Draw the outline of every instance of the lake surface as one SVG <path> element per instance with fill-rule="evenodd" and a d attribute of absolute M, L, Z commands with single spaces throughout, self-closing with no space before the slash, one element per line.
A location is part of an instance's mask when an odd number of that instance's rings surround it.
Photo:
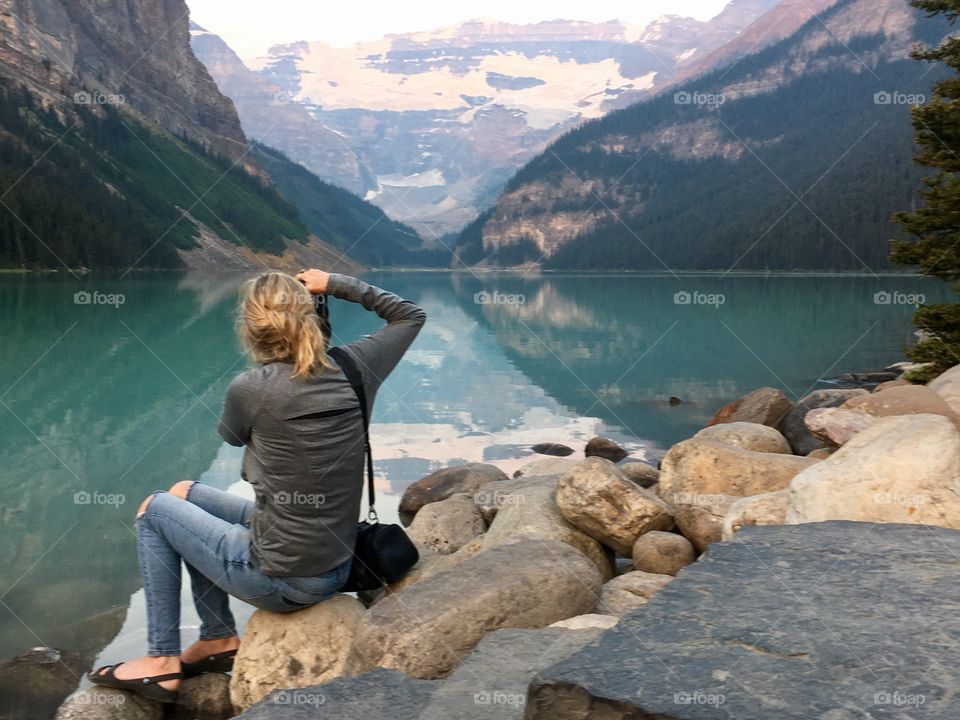
<path fill-rule="evenodd" d="M 911 342 L 911 301 L 939 302 L 951 296 L 941 283 L 905 277 L 698 277 L 591 275 L 534 277 L 424 273 L 381 273 L 364 278 L 418 302 L 428 311 L 429 323 L 407 357 L 383 387 L 375 410 L 373 436 L 378 481 L 389 518 L 404 487 L 435 468 L 466 461 L 490 461 L 510 472 L 531 459 L 530 444 L 547 441 L 566 443 L 579 450 L 592 435 L 603 434 L 623 442 L 635 457 L 656 459 L 672 444 L 699 430 L 719 406 L 759 386 L 771 385 L 796 398 L 819 386 L 820 379 L 844 372 L 875 369 L 903 359 L 902 348 Z M 53 646 L 76 654 L 77 667 L 143 653 L 143 614 L 132 519 L 142 496 L 183 479 L 198 479 L 243 493 L 238 451 L 221 443 L 214 428 L 227 384 L 245 365 L 231 327 L 240 278 L 159 274 L 117 278 L 0 275 L 0 590 L 0 662 L 34 646 Z M 337 343 L 348 341 L 377 327 L 380 321 L 355 306 L 334 300 L 331 314 Z M 184 641 L 197 624 L 186 603 Z"/>

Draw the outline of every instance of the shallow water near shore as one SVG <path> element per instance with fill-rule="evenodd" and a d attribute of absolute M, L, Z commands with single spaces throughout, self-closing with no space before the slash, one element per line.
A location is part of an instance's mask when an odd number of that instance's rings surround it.
<path fill-rule="evenodd" d="M 622 442 L 635 458 L 657 459 L 672 444 L 696 432 L 721 405 L 761 385 L 777 387 L 795 399 L 822 385 L 819 380 L 845 372 L 874 370 L 903 359 L 901 349 L 912 341 L 912 303 L 948 301 L 951 292 L 939 282 L 910 277 L 545 275 L 537 277 L 427 273 L 375 273 L 364 278 L 421 304 L 431 318 L 421 337 L 379 394 L 372 430 L 383 518 L 395 518 L 398 498 L 408 484 L 436 468 L 465 461 L 492 461 L 509 473 L 534 458 L 528 447 L 537 442 L 565 443 L 580 451 L 588 438 L 601 433 Z M 144 648 L 143 604 L 134 545 L 133 514 L 142 496 L 183 479 L 196 479 L 246 494 L 239 476 L 240 451 L 223 445 L 214 428 L 229 380 L 246 366 L 233 337 L 232 318 L 240 276 L 204 277 L 164 274 L 71 277 L 0 274 L 0 548 L 5 559 L 0 574 L 0 663 L 36 645 L 77 653 L 77 668 L 141 653 Z M 332 301 L 335 342 L 346 342 L 377 327 L 380 321 L 353 305 Z M 196 618 L 184 603 L 184 642 L 195 632 Z M 65 677 L 64 695 L 81 680 Z"/>

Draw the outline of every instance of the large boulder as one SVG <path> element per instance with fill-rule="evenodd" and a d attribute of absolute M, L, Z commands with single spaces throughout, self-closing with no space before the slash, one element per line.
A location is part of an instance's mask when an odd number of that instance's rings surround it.
<path fill-rule="evenodd" d="M 790 444 L 782 434 L 774 428 L 766 425 L 756 423 L 736 421 L 706 427 L 695 434 L 694 438 L 714 440 L 726 443 L 742 449 L 758 452 L 790 454 L 792 450 Z"/>
<path fill-rule="evenodd" d="M 760 525 L 781 525 L 786 523 L 786 514 L 789 502 L 790 493 L 789 489 L 742 498 L 731 504 L 723 521 L 722 540 L 730 540 L 742 527 Z"/>
<path fill-rule="evenodd" d="M 363 672 L 378 666 L 396 669 L 416 678 L 435 678 L 444 676 L 454 669 L 487 632 L 503 627 L 536 628 L 591 611 L 600 596 L 602 578 L 594 563 L 572 546 L 560 541 L 523 539 L 513 543 L 489 548 L 466 560 L 454 569 L 425 579 L 388 596 L 371 608 L 366 619 L 356 631 L 349 666 L 350 673 Z"/>
<path fill-rule="evenodd" d="M 646 604 L 649 598 L 661 590 L 675 578 L 669 575 L 654 574 L 638 571 L 634 571 L 617 577 L 606 583 L 602 589 L 601 597 L 594 611 L 595 613 L 619 617 Z"/>
<path fill-rule="evenodd" d="M 396 592 L 407 586 L 431 576 L 452 569 L 468 558 L 482 551 L 484 536 L 479 536 L 452 554 L 442 555 L 435 550 L 427 549 L 421 549 L 418 563 L 400 580 L 386 587 L 385 594 Z M 382 595 L 376 599 L 382 599 Z"/>
<path fill-rule="evenodd" d="M 344 675 L 344 668 L 354 636 L 366 612 L 362 604 L 353 597 L 342 594 L 303 610 L 291 613 L 273 613 L 257 609 L 248 621 L 234 666 L 230 688 L 231 699 L 236 709 L 244 709 L 259 701 L 275 689 L 303 688 Z"/>
<path fill-rule="evenodd" d="M 684 497 L 684 501 L 674 506 L 676 525 L 685 538 L 689 540 L 700 553 L 706 551 L 711 544 L 717 542 L 722 538 L 723 524 L 729 510 L 740 497 L 721 494 L 695 494 Z"/>
<path fill-rule="evenodd" d="M 625 476 L 633 482 L 643 488 L 651 488 L 658 482 L 660 473 L 659 469 L 645 462 L 634 461 L 618 466 Z"/>
<path fill-rule="evenodd" d="M 790 484 L 790 496 L 786 519 L 787 523 L 803 523 L 839 519 L 878 522 L 916 523 L 960 528 L 960 435 L 951 421 L 941 415 L 906 415 L 882 418 L 850 441 L 829 458 L 799 474 Z"/>
<path fill-rule="evenodd" d="M 679 534 L 659 531 L 651 531 L 639 537 L 635 543 L 632 552 L 633 566 L 635 570 L 653 574 L 674 576 L 684 567 L 694 562 L 697 556 L 696 549 L 689 540 Z"/>
<path fill-rule="evenodd" d="M 935 392 L 948 403 L 954 412 L 960 414 L 960 364 L 948 370 L 932 380 L 927 385 L 928 388 Z"/>
<path fill-rule="evenodd" d="M 56 713 L 55 720 L 161 720 L 164 715 L 163 705 L 129 691 L 94 686 L 73 692 L 60 706 Z"/>
<path fill-rule="evenodd" d="M 556 503 L 565 519 L 592 537 L 623 555 L 629 555 L 637 538 L 652 530 L 666 530 L 673 526 L 672 509 L 652 492 L 638 486 L 627 478 L 611 461 L 591 456 L 579 464 L 559 480 L 556 491 Z"/>
<path fill-rule="evenodd" d="M 581 460 L 573 458 L 551 458 L 547 457 L 532 461 L 524 465 L 514 473 L 514 478 L 519 479 L 546 478 L 551 478 L 555 479 L 564 474 L 577 465 Z"/>
<path fill-rule="evenodd" d="M 840 447 L 875 422 L 877 417 L 866 412 L 838 407 L 840 408 L 817 408 L 808 412 L 804 420 L 807 427 L 826 447 L 811 452 Z"/>
<path fill-rule="evenodd" d="M 804 419 L 809 411 L 817 408 L 832 407 L 839 407 L 851 398 L 861 396 L 869 396 L 869 391 L 859 389 L 824 389 L 814 391 L 802 398 L 784 418 L 780 426 L 781 431 L 790 443 L 795 454 L 803 456 L 818 448 L 823 447 L 823 443 L 814 436 L 806 426 Z"/>
<path fill-rule="evenodd" d="M 419 547 L 435 550 L 442 555 L 452 554 L 486 531 L 486 523 L 472 496 L 464 494 L 455 494 L 443 500 L 426 505 L 417 513 L 409 527 L 408 536 Z"/>
<path fill-rule="evenodd" d="M 865 720 L 869 718 L 953 720 L 958 716 L 955 688 L 960 687 L 960 671 L 950 648 L 960 634 L 960 581 L 955 562 L 960 553 L 960 531 L 916 526 L 833 522 L 813 525 L 744 528 L 735 542 L 718 544 L 636 612 L 624 615 L 617 625 L 570 657 L 538 673 L 530 685 L 526 720 L 640 719 L 681 720 Z"/>
<path fill-rule="evenodd" d="M 719 409 L 708 424 L 708 427 L 725 423 L 744 422 L 760 424 L 776 428 L 793 407 L 792 401 L 780 390 L 770 387 L 764 387 L 753 391 Z"/>
<path fill-rule="evenodd" d="M 615 463 L 627 457 L 627 451 L 614 441 L 608 438 L 597 436 L 590 440 L 585 447 L 584 453 L 586 457 L 598 457 L 603 458 Z"/>
<path fill-rule="evenodd" d="M 468 463 L 438 470 L 411 484 L 405 491 L 400 501 L 399 512 L 404 522 L 409 522 L 424 505 L 443 500 L 455 494 L 461 493 L 472 494 L 480 487 L 491 482 L 508 479 L 506 474 L 495 466 L 484 463 Z"/>
<path fill-rule="evenodd" d="M 53 716 L 61 702 L 76 689 L 78 677 L 89 670 L 90 659 L 85 659 L 80 653 L 63 651 L 50 647 L 35 647 L 24 651 L 0 665 L 0 720 L 12 720 L 22 718 L 49 718 Z"/>
<path fill-rule="evenodd" d="M 602 630 L 596 627 L 574 630 L 551 627 L 540 629 L 501 629 L 487 634 L 463 662 L 434 693 L 420 715 L 418 720 L 522 720 L 526 709 L 527 687 L 536 672 L 571 655 L 598 637 Z"/>
<path fill-rule="evenodd" d="M 602 544 L 567 521 L 561 514 L 554 496 L 554 488 L 550 485 L 532 484 L 503 499 L 503 505 L 482 541 L 484 549 L 513 542 L 520 538 L 558 540 L 577 548 L 596 565 L 604 580 L 613 576 L 612 554 Z"/>
<path fill-rule="evenodd" d="M 883 392 L 861 397 L 852 398 L 844 403 L 843 409 L 863 412 L 876 417 L 916 414 L 937 414 L 948 418 L 960 429 L 960 418 L 945 399 L 929 387 L 918 385 L 907 385 L 888 389 Z"/>
<path fill-rule="evenodd" d="M 323 684 L 306 688 L 276 691 L 238 716 L 236 720 L 317 720 L 322 717 L 338 720 L 370 720 L 384 718 L 392 720 L 420 720 L 423 709 L 440 685 L 438 681 L 412 679 L 400 672 L 380 668 L 354 677 L 342 677 Z"/>
<path fill-rule="evenodd" d="M 672 447 L 663 460 L 657 491 L 661 498 L 674 505 L 692 504 L 691 499 L 698 495 L 720 494 L 741 497 L 784 489 L 796 474 L 818 462 L 817 460 L 776 453 L 757 452 L 738 448 L 723 442 L 694 438 L 682 442 Z"/>
<path fill-rule="evenodd" d="M 182 681 L 177 703 L 167 710 L 165 720 L 226 720 L 235 714 L 230 695 L 230 678 L 224 673 L 208 673 Z"/>

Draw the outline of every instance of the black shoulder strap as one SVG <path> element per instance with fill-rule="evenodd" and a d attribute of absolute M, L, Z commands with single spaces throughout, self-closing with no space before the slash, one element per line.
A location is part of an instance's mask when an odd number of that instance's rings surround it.
<path fill-rule="evenodd" d="M 360 369 L 350 355 L 341 348 L 335 347 L 328 350 L 328 355 L 334 359 L 344 373 L 359 400 L 362 416 L 364 431 L 364 446 L 366 457 L 366 468 L 369 506 L 368 519 L 376 523 L 374 475 L 372 452 L 369 436 L 369 415 L 366 394 Z"/>

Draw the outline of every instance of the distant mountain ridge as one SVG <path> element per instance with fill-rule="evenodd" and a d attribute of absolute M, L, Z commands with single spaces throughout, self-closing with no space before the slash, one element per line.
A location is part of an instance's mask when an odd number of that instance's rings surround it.
<path fill-rule="evenodd" d="M 897 235 L 889 215 L 912 204 L 922 171 L 914 165 L 909 103 L 922 101 L 938 71 L 908 58 L 913 43 L 936 43 L 950 31 L 947 24 L 926 19 L 902 0 L 839 0 L 776 44 L 699 77 L 680 82 L 664 94 L 606 116 L 564 136 L 516 174 L 494 206 L 461 234 L 456 249 L 465 262 L 494 267 L 531 263 L 550 269 L 651 269 L 656 270 L 807 269 L 874 270 L 888 267 L 889 239 Z"/>
<path fill-rule="evenodd" d="M 420 239 L 370 205 L 305 173 L 297 198 L 328 210 L 324 223 L 317 223 L 280 189 L 264 169 L 268 154 L 248 143 L 232 101 L 222 93 L 190 47 L 188 9 L 184 0 L 4 0 L 0 21 L 0 241 L 0 267 L 130 269 L 193 267 L 216 270 L 267 266 L 294 269 L 316 263 L 358 273 L 358 258 L 367 257 L 383 264 L 414 261 Z M 302 170 L 282 156 L 269 155 L 270 171 L 283 181 Z"/>
<path fill-rule="evenodd" d="M 733 0 L 722 13 L 708 22 L 668 15 L 642 29 L 619 22 L 593 23 L 554 21 L 525 25 L 476 20 L 437 30 L 389 36 L 343 49 L 305 40 L 272 48 L 266 57 L 243 61 L 217 36 L 194 25 L 192 39 L 194 50 L 236 105 L 246 130 L 254 139 L 277 148 L 324 179 L 364 196 L 429 239 L 457 231 L 491 203 L 513 173 L 549 143 L 578 124 L 654 92 L 682 68 L 697 62 L 733 39 L 752 22 L 777 5 L 777 0 Z"/>

